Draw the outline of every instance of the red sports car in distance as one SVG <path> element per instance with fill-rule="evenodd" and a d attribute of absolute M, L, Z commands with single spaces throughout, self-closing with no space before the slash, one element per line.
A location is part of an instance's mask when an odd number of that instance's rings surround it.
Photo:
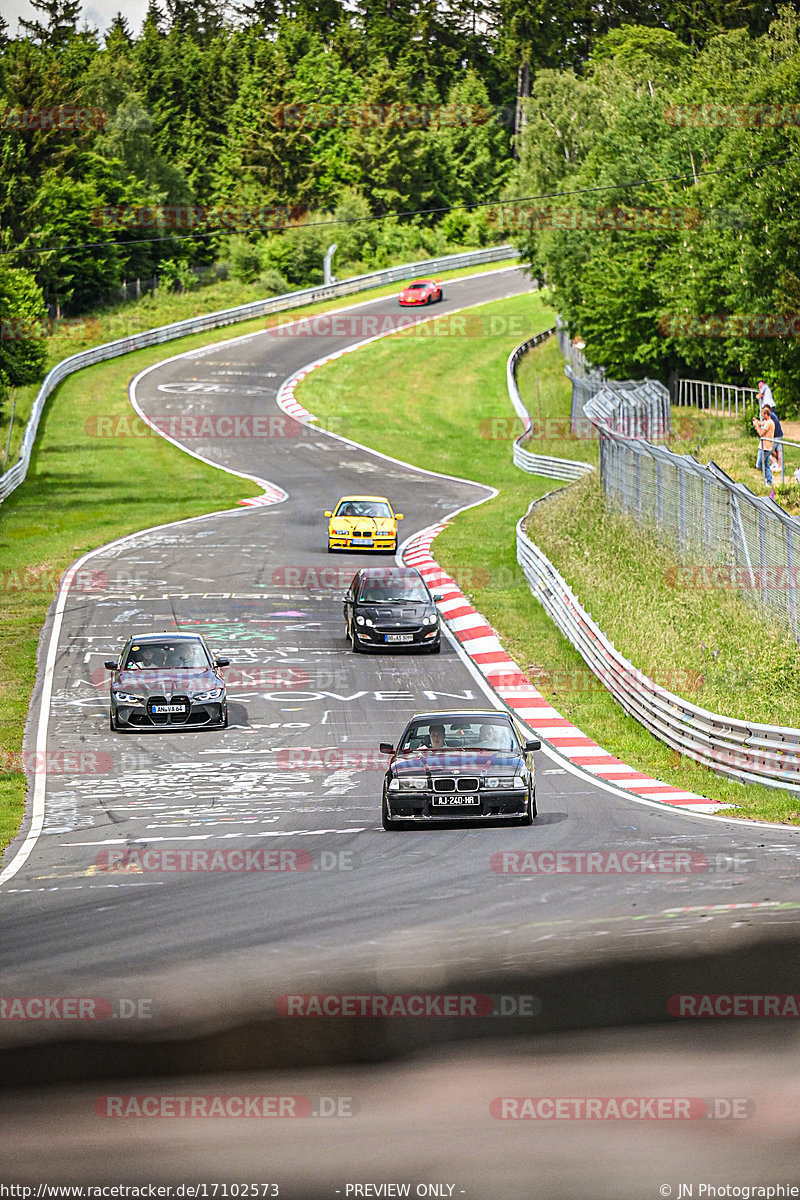
<path fill-rule="evenodd" d="M 442 282 L 433 280 L 419 280 L 411 283 L 400 292 L 399 299 L 399 305 L 427 305 L 435 301 L 441 301 L 443 297 Z"/>

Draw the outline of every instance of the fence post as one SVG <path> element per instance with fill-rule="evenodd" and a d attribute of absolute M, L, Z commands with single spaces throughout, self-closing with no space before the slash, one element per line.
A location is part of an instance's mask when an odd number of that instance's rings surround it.
<path fill-rule="evenodd" d="M 704 477 L 703 482 L 703 518 L 704 540 L 704 548 L 710 555 L 712 548 L 711 513 L 712 500 L 711 483 L 709 478 Z"/>
<path fill-rule="evenodd" d="M 790 625 L 793 635 L 796 639 L 798 634 L 797 621 L 797 595 L 796 590 L 794 540 L 793 533 L 789 525 L 784 525 L 784 533 L 787 567 L 787 606 Z"/>
<path fill-rule="evenodd" d="M 1 473 L 5 473 L 9 454 L 14 420 L 15 414 L 16 396 L 12 397 L 12 403 L 7 440 L 5 450 L 2 471 Z"/>
<path fill-rule="evenodd" d="M 750 584 L 755 600 L 756 606 L 759 607 L 760 593 L 756 585 L 755 575 L 752 564 L 749 547 L 747 542 L 738 499 L 732 490 L 730 495 L 735 517 L 735 523 L 738 527 L 739 534 L 742 550 L 750 580 Z M 734 526 L 732 522 L 732 534 Z"/>
<path fill-rule="evenodd" d="M 759 507 L 757 513 L 758 544 L 760 575 L 757 584 L 759 597 L 762 604 L 766 607 L 766 599 L 765 588 L 767 577 L 766 523 L 765 516 L 763 510 Z"/>

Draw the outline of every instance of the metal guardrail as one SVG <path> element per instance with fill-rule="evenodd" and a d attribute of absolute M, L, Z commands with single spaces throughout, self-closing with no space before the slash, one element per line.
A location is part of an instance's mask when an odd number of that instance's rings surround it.
<path fill-rule="evenodd" d="M 773 446 L 780 448 L 780 483 L 785 484 L 785 472 L 786 468 L 785 455 L 785 447 L 790 446 L 796 449 L 800 449 L 800 443 L 783 438 L 774 436 L 770 439 L 759 437 L 759 447 L 763 448 L 765 440 L 770 440 Z M 766 474 L 766 461 L 762 467 L 762 475 L 765 485 L 767 485 Z M 772 482 L 775 483 L 775 472 L 773 467 L 771 472 L 772 476 Z M 793 472 L 792 476 L 796 482 L 800 482 L 797 478 L 797 472 Z"/>
<path fill-rule="evenodd" d="M 523 527 L 534 504 L 516 526 L 517 559 L 536 599 L 623 709 L 655 736 L 681 754 L 739 782 L 758 783 L 800 793 L 800 729 L 776 727 L 717 715 L 664 689 L 642 673 L 613 646 L 587 612 L 551 562 L 527 536 Z"/>
<path fill-rule="evenodd" d="M 740 402 L 742 415 L 746 413 L 748 405 L 758 394 L 757 389 L 735 385 L 680 378 L 678 382 L 677 393 L 675 401 L 676 405 L 696 407 L 707 412 L 713 412 L 715 416 L 740 416 Z"/>
<path fill-rule="evenodd" d="M 572 481 L 593 470 L 593 464 L 550 456 L 532 454 L 524 448 L 523 443 L 530 433 L 533 427 L 532 419 L 522 400 L 516 380 L 516 366 L 525 353 L 557 332 L 555 327 L 529 338 L 512 352 L 507 361 L 507 387 L 510 400 L 524 427 L 523 433 L 513 442 L 513 461 L 515 465 L 526 472 L 565 481 Z"/>
<path fill-rule="evenodd" d="M 436 274 L 442 271 L 480 265 L 516 255 L 517 251 L 509 244 L 391 267 L 332 284 L 308 288 L 181 321 L 146 331 L 86 350 L 62 360 L 46 376 L 35 399 L 24 433 L 19 457 L 16 463 L 0 477 L 0 502 L 6 499 L 26 478 L 41 416 L 48 398 L 59 384 L 71 374 L 88 366 L 137 350 L 208 330 L 324 300 L 347 295 L 403 280 L 410 275 Z"/>

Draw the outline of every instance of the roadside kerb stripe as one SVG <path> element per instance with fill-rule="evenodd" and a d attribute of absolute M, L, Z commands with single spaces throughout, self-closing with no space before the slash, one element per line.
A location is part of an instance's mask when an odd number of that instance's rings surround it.
<path fill-rule="evenodd" d="M 655 779 L 620 761 L 583 734 L 572 722 L 561 716 L 533 685 L 518 665 L 503 650 L 499 658 L 495 653 L 491 666 L 483 665 L 481 651 L 488 640 L 486 633 L 490 633 L 495 643 L 500 646 L 499 640 L 482 615 L 475 610 L 466 597 L 459 593 L 458 619 L 452 620 L 449 611 L 441 613 L 467 653 L 503 701 L 530 727 L 573 762 L 598 778 L 613 778 L 614 782 L 633 794 L 654 797 L 661 801 L 696 811 L 713 812 L 725 807 L 712 800 Z M 417 568 L 430 587 L 435 576 L 444 574 L 430 553 L 431 543 L 447 523 L 434 526 L 411 540 L 404 554 L 404 562 Z M 449 579 L 449 586 L 457 592 L 454 582 Z"/>

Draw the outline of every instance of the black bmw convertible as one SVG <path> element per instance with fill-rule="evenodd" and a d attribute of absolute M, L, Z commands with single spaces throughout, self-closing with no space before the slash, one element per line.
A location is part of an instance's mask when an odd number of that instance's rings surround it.
<path fill-rule="evenodd" d="M 392 830 L 452 819 L 465 822 L 498 821 L 530 825 L 536 815 L 534 752 L 542 746 L 538 739 L 527 739 L 511 715 L 498 710 L 441 712 L 414 715 L 407 725 L 397 745 L 380 743 L 380 751 L 391 755 L 383 786 L 382 819 L 383 829 Z"/>

